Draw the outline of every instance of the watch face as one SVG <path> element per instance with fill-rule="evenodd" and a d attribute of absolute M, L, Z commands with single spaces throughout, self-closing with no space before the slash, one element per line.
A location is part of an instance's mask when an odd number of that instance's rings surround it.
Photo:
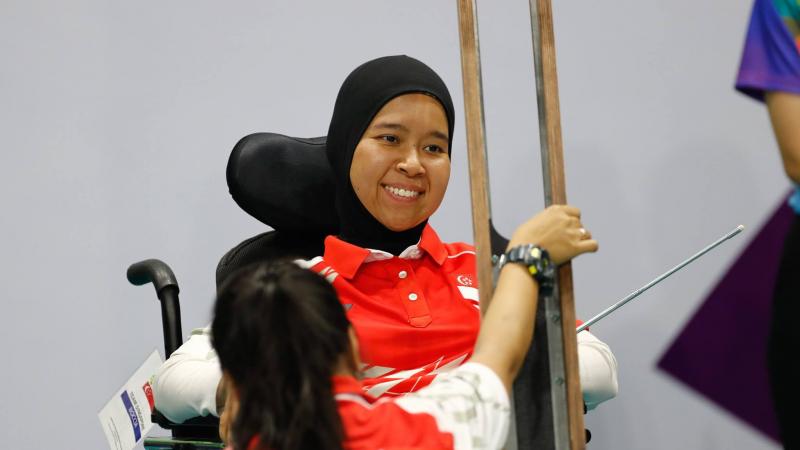
<path fill-rule="evenodd" d="M 529 252 L 530 256 L 538 260 L 540 260 L 542 255 L 541 250 L 539 247 L 532 247 Z"/>

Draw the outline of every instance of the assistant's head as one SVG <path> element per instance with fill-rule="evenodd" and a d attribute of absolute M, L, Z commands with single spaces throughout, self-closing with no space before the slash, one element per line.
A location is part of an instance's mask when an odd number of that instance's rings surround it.
<path fill-rule="evenodd" d="M 454 120 L 454 110 L 448 90 L 436 73 L 420 61 L 406 56 L 389 56 L 370 61 L 360 66 L 349 75 L 339 91 L 327 138 L 327 154 L 336 184 L 337 206 L 342 238 L 363 247 L 377 248 L 396 254 L 417 241 L 427 220 L 439 206 L 445 193 L 450 174 L 450 157 Z"/>
<path fill-rule="evenodd" d="M 341 425 L 331 389 L 331 375 L 342 370 L 355 371 L 357 349 L 348 320 L 332 286 L 318 274 L 288 262 L 264 263 L 248 266 L 230 277 L 218 291 L 212 326 L 212 339 L 223 371 L 231 381 L 240 401 L 239 411 L 233 426 L 234 448 L 246 448 L 248 441 L 256 435 L 265 448 L 322 448 L 342 439 Z"/>

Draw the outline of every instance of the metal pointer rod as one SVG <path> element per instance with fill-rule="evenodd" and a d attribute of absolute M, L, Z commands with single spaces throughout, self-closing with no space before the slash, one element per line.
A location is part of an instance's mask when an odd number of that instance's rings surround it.
<path fill-rule="evenodd" d="M 627 296 L 577 327 L 576 331 L 580 332 L 602 319 L 657 284 L 700 257 L 729 239 L 735 236 L 745 229 L 744 225 L 739 225 L 733 230 L 687 259 L 677 265 L 665 273 L 656 278 L 642 287 L 634 291 Z"/>

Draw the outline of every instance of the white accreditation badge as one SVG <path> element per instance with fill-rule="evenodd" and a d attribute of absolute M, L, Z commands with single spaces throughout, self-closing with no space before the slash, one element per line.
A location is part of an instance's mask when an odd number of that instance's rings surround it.
<path fill-rule="evenodd" d="M 151 415 L 154 405 L 153 395 L 151 386 L 153 377 L 163 361 L 157 350 L 154 350 L 147 359 L 136 371 L 125 384 L 97 414 L 111 450 L 132 450 L 152 428 Z"/>

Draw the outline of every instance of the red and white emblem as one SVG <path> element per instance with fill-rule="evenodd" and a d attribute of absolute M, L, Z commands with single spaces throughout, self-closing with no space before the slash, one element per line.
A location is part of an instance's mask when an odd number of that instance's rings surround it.
<path fill-rule="evenodd" d="M 456 277 L 457 282 L 462 286 L 473 286 L 473 281 L 471 277 L 469 275 L 461 274 Z"/>

